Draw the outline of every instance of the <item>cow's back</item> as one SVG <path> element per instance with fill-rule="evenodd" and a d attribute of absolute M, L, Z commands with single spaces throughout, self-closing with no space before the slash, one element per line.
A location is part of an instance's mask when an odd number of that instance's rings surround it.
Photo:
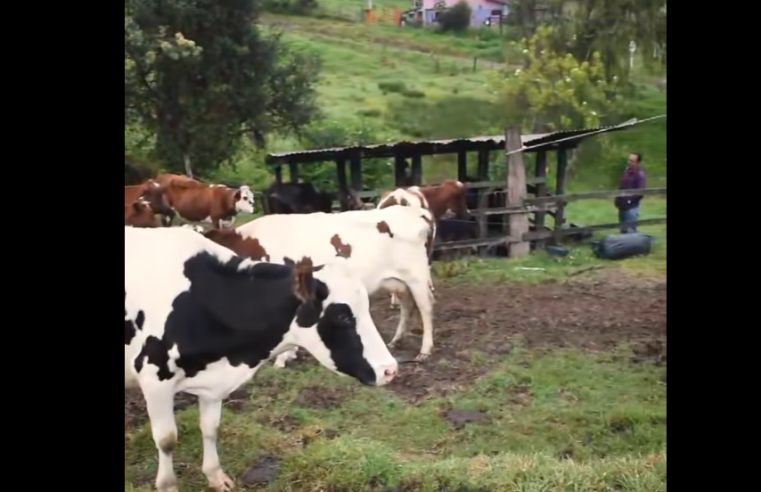
<path fill-rule="evenodd" d="M 420 254 L 427 264 L 426 245 L 432 225 L 422 217 L 431 215 L 426 211 L 409 207 L 391 207 L 380 210 L 349 211 L 335 214 L 319 213 L 305 214 L 269 215 L 258 218 L 237 228 L 242 237 L 256 238 L 272 262 L 279 262 L 310 256 L 315 264 L 329 263 L 337 257 L 345 257 L 352 270 L 362 277 L 369 290 L 374 290 L 374 285 L 387 269 L 395 268 L 400 264 L 415 260 Z"/>

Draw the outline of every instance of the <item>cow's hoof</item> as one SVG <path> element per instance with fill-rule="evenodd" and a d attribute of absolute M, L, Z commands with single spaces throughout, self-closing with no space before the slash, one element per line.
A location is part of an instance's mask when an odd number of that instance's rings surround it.
<path fill-rule="evenodd" d="M 235 484 L 224 471 L 220 470 L 209 478 L 209 488 L 210 488 L 217 492 L 232 492 L 235 488 Z"/>
<path fill-rule="evenodd" d="M 415 358 L 414 360 L 417 362 L 422 362 L 426 360 L 431 355 L 429 354 L 419 353 Z"/>
<path fill-rule="evenodd" d="M 273 367 L 280 369 L 286 368 L 285 367 L 285 362 L 277 361 L 276 360 L 273 364 Z"/>
<path fill-rule="evenodd" d="M 387 347 L 392 349 L 396 347 L 398 343 L 398 341 L 393 341 L 393 340 L 387 344 Z"/>

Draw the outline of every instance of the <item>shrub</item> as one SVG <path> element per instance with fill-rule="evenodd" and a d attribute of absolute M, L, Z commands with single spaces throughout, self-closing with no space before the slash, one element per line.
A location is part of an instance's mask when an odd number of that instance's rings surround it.
<path fill-rule="evenodd" d="M 283 14 L 302 15 L 310 14 L 317 10 L 319 6 L 317 0 L 264 0 L 262 6 L 263 10 L 266 12 Z"/>
<path fill-rule="evenodd" d="M 461 32 L 465 32 L 470 25 L 470 21 L 472 12 L 470 7 L 465 1 L 460 1 L 439 16 L 439 26 L 442 31 Z"/>
<path fill-rule="evenodd" d="M 390 82 L 378 82 L 378 88 L 384 93 L 401 93 L 406 90 L 406 86 L 404 82 L 394 81 Z"/>
<path fill-rule="evenodd" d="M 417 90 L 409 89 L 401 92 L 401 93 L 404 97 L 416 99 L 423 98 L 425 97 L 425 93 L 421 91 Z"/>

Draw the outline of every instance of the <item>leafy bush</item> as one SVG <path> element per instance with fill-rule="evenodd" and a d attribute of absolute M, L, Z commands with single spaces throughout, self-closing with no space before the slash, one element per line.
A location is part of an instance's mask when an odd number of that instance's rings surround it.
<path fill-rule="evenodd" d="M 472 14 L 471 8 L 465 1 L 460 1 L 439 16 L 438 22 L 441 30 L 444 31 L 458 32 L 458 33 L 467 31 L 470 25 L 471 14 Z"/>
<path fill-rule="evenodd" d="M 422 91 L 410 89 L 408 89 L 401 92 L 401 93 L 404 97 L 416 99 L 423 98 L 425 97 L 425 93 Z"/>
<path fill-rule="evenodd" d="M 317 0 L 264 0 L 262 3 L 262 7 L 265 12 L 296 15 L 307 15 L 315 12 L 319 7 Z"/>
<path fill-rule="evenodd" d="M 394 81 L 390 82 L 379 82 L 378 87 L 384 94 L 389 93 L 401 93 L 406 90 L 406 86 L 404 82 L 398 81 Z"/>

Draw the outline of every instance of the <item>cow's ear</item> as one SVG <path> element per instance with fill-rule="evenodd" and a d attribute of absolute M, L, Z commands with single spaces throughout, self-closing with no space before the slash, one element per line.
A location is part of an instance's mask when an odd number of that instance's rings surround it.
<path fill-rule="evenodd" d="M 132 203 L 132 207 L 134 211 L 138 213 L 141 212 L 141 205 L 140 201 L 135 201 Z"/>
<path fill-rule="evenodd" d="M 234 197 L 235 201 L 239 201 L 241 197 L 241 191 L 239 190 L 237 190 L 234 195 Z"/>
<path fill-rule="evenodd" d="M 313 264 L 311 258 L 306 256 L 294 266 L 293 277 L 293 291 L 295 296 L 303 303 L 311 302 L 315 300 L 312 291 L 312 280 Z"/>

